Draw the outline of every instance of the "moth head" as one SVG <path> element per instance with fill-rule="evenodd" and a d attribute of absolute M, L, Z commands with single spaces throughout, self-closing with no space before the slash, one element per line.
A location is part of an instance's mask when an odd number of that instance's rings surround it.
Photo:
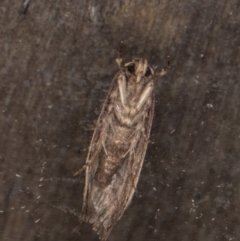
<path fill-rule="evenodd" d="M 130 62 L 128 63 L 124 66 L 126 70 L 129 74 L 137 76 L 138 78 L 147 77 L 154 75 L 154 71 L 153 70 L 148 64 L 147 60 L 143 58 L 135 58 Z"/>

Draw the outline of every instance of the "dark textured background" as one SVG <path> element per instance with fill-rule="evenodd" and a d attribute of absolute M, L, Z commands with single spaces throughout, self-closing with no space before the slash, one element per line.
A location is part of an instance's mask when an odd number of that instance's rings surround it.
<path fill-rule="evenodd" d="M 137 190 L 132 203 L 114 229 L 109 237 L 109 241 L 144 241 L 148 240 L 173 241 L 211 241 L 240 240 L 240 174 L 240 147 L 240 88 L 239 83 L 240 61 L 240 2 L 236 0 L 201 0 L 160 0 L 90 1 L 80 0 L 62 1 L 32 0 L 26 16 L 19 14 L 23 1 L 2 0 L 0 6 L 0 202 L 0 241 L 57 241 L 98 240 L 90 225 L 82 225 L 77 233 L 73 231 L 78 222 L 77 216 L 81 210 L 84 181 L 84 174 L 74 178 L 72 174 L 84 164 L 94 124 L 112 78 L 118 69 L 115 63 L 119 43 L 122 39 L 125 44 L 123 56 L 128 60 L 137 53 L 143 52 L 151 64 L 159 69 L 166 64 L 167 55 L 171 56 L 172 66 L 167 75 L 158 81 L 156 91 L 156 107 L 151 139 L 155 143 L 149 146 Z"/>

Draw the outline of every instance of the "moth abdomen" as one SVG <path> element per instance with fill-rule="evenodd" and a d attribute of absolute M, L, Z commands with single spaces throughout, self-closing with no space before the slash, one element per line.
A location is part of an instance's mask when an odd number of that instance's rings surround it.
<path fill-rule="evenodd" d="M 103 187 L 107 185 L 109 185 L 112 180 L 113 175 L 117 173 L 120 167 L 122 167 L 124 162 L 126 161 L 126 153 L 128 152 L 130 144 L 130 138 L 132 134 L 133 130 L 129 128 L 121 126 L 119 126 L 114 123 L 115 125 L 115 131 L 106 137 L 105 144 L 106 148 L 103 148 L 100 153 L 99 158 L 99 162 L 98 167 L 96 171 L 95 177 L 95 181 L 99 182 L 99 184 Z"/>
<path fill-rule="evenodd" d="M 99 165 L 97 171 L 96 170 L 95 180 L 100 186 L 104 188 L 104 187 L 109 185 L 111 183 L 113 175 L 118 171 L 119 167 L 121 167 L 121 162 L 122 160 L 115 156 L 109 155 L 104 154 L 106 153 L 102 153 L 101 159 L 99 161 Z"/>

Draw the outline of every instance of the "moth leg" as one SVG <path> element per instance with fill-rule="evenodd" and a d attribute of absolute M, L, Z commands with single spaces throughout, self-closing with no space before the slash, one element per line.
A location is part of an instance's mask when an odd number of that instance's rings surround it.
<path fill-rule="evenodd" d="M 112 122 L 112 121 L 111 119 L 110 126 L 114 134 L 116 133 L 115 127 L 114 126 Z"/>
<path fill-rule="evenodd" d="M 127 105 L 125 105 L 126 103 L 126 77 L 124 75 L 120 75 L 118 79 L 118 83 L 119 87 L 120 97 L 123 108 L 124 107 Z"/>
<path fill-rule="evenodd" d="M 111 128 L 113 133 L 115 134 L 116 132 L 116 130 L 113 123 L 112 118 L 107 119 L 109 120 L 109 125 Z"/>
<path fill-rule="evenodd" d="M 146 142 L 150 144 L 154 144 L 154 141 L 153 141 L 148 138 L 147 138 L 145 134 L 143 134 L 143 137 Z"/>
<path fill-rule="evenodd" d="M 86 164 L 76 172 L 72 175 L 75 176 L 77 176 L 78 175 L 87 168 L 88 165 L 89 167 L 89 164 Z"/>
<path fill-rule="evenodd" d="M 148 138 L 147 137 L 145 134 L 145 128 L 143 128 L 142 131 L 143 136 L 144 140 L 148 143 L 152 144 L 155 143 Z"/>
<path fill-rule="evenodd" d="M 132 185 L 134 189 L 135 191 L 136 189 L 136 185 L 135 184 L 133 175 L 131 174 Z"/>
<path fill-rule="evenodd" d="M 102 142 L 102 146 L 106 155 L 108 155 L 108 154 L 104 141 Z"/>
<path fill-rule="evenodd" d="M 135 151 L 134 151 L 137 144 L 137 141 L 135 140 L 139 140 L 140 136 L 140 129 L 135 130 L 132 134 L 131 137 L 130 137 L 132 141 L 131 141 L 129 149 L 127 151 L 123 156 L 124 157 L 129 153 L 131 153 L 131 155 L 135 156 Z"/>
<path fill-rule="evenodd" d="M 134 145 L 134 141 L 132 141 L 129 148 L 123 156 L 122 155 L 123 158 L 127 156 L 126 155 L 132 151 L 133 151 L 132 154 L 135 155 L 134 149 L 136 145 L 136 142 Z M 133 140 L 135 138 L 134 136 Z"/>
<path fill-rule="evenodd" d="M 89 156 L 87 161 L 85 165 L 72 175 L 75 176 L 76 176 L 86 169 L 86 168 L 90 166 L 93 160 L 101 147 L 101 145 L 99 145 L 95 146 L 96 150 L 90 155 Z M 108 154 L 107 150 L 105 146 L 105 141 L 106 137 L 103 133 L 103 135 L 100 136 L 100 143 L 102 143 L 102 146 L 106 154 L 107 156 Z M 102 132 L 104 133 L 104 131 Z"/>
<path fill-rule="evenodd" d="M 99 151 L 95 151 L 95 152 L 91 158 L 91 159 L 87 161 L 85 165 L 73 174 L 74 177 L 78 175 L 88 167 L 90 166 L 96 155 L 96 153 Z"/>
<path fill-rule="evenodd" d="M 124 155 L 123 157 L 125 157 L 129 152 L 133 151 L 131 154 L 135 156 L 135 151 L 134 153 L 135 148 L 137 144 L 136 140 L 139 140 L 141 137 L 142 136 L 146 142 L 151 143 L 155 143 L 153 142 L 148 138 L 147 137 L 145 134 L 145 128 L 143 127 L 144 128 L 139 128 L 134 131 L 130 137 L 133 141 L 132 141 L 130 146 L 128 150 Z"/>
<path fill-rule="evenodd" d="M 79 234 L 80 233 L 79 230 L 80 230 L 79 225 L 77 226 L 73 229 L 71 233 L 74 234 L 75 233 Z M 81 225 L 81 221 L 80 219 L 80 223 Z"/>
<path fill-rule="evenodd" d="M 135 155 L 135 153 L 134 152 L 131 153 L 131 151 L 134 150 L 134 147 L 132 143 L 131 143 L 129 148 L 122 157 L 123 158 L 125 158 L 128 153 L 130 153 L 133 155 Z"/>
<path fill-rule="evenodd" d="M 136 109 L 134 109 L 135 112 L 140 110 L 144 104 L 145 104 L 153 90 L 153 83 L 151 83 L 148 85 L 147 86 L 142 93 L 137 104 Z"/>
<path fill-rule="evenodd" d="M 82 172 L 86 170 L 86 168 L 90 166 L 92 163 L 93 158 L 96 156 L 95 153 L 94 153 L 92 157 L 89 159 L 87 161 L 85 165 L 73 174 L 73 176 L 77 176 L 78 175 Z M 108 154 L 108 153 L 105 146 L 104 141 L 102 141 L 102 145 L 104 150 L 106 154 L 107 156 Z"/>
<path fill-rule="evenodd" d="M 134 189 L 135 191 L 136 189 L 136 187 L 134 179 L 135 179 L 133 173 L 134 172 L 130 172 L 130 177 L 129 177 L 132 183 L 132 185 Z M 133 167 L 133 163 L 131 162 L 129 162 L 129 168 L 131 171 Z M 130 155 L 130 158 L 128 158 L 134 160 L 135 158 L 136 157 L 132 158 Z"/>

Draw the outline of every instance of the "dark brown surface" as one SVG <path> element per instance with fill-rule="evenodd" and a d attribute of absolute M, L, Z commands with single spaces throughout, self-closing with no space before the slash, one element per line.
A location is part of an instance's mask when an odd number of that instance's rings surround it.
<path fill-rule="evenodd" d="M 109 241 L 137 240 L 186 241 L 212 241 L 239 240 L 240 177 L 240 147 L 240 89 L 239 84 L 240 56 L 239 52 L 240 34 L 240 1 L 215 1 L 211 0 L 195 1 L 147 1 L 143 0 L 129 1 L 55 1 L 35 0 L 31 1 L 26 15 L 19 15 L 22 1 L 2 0 L 0 8 L 0 127 L 1 133 L 0 146 L 1 180 L 0 191 L 0 241 L 19 240 L 29 241 L 68 240 L 97 240 L 97 236 L 88 225 L 82 225 L 78 232 L 72 232 L 77 224 L 77 216 L 81 208 L 84 183 L 84 174 L 74 178 L 72 174 L 84 164 L 94 122 L 97 117 L 108 87 L 117 69 L 115 59 L 119 42 L 123 39 L 125 46 L 123 55 L 128 59 L 136 53 L 143 52 L 153 66 L 162 67 L 166 62 L 167 55 L 171 56 L 172 66 L 167 75 L 159 81 L 156 91 L 157 101 L 151 139 L 155 143 L 149 146 L 138 187 L 132 203 L 114 229 L 109 237 Z"/>

